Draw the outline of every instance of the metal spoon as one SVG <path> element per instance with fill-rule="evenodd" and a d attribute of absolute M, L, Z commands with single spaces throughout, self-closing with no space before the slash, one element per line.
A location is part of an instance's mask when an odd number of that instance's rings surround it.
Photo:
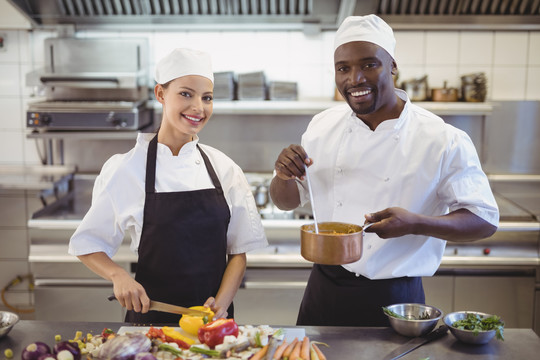
<path fill-rule="evenodd" d="M 308 187 L 311 205 L 313 217 L 314 217 L 315 227 L 315 233 L 318 234 L 319 232 L 317 219 L 316 215 L 315 206 L 313 199 L 312 189 L 307 165 L 305 164 L 304 164 L 306 176 Z"/>

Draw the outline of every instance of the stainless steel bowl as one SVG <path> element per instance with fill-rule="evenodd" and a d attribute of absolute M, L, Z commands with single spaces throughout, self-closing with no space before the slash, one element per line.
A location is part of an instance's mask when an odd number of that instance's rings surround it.
<path fill-rule="evenodd" d="M 359 260 L 362 254 L 363 234 L 363 227 L 358 225 L 336 222 L 322 222 L 317 224 L 319 232 L 315 233 L 315 224 L 309 224 L 301 226 L 301 255 L 307 260 L 318 264 L 333 265 L 339 265 L 348 264 Z"/>
<path fill-rule="evenodd" d="M 1 338 L 8 334 L 16 323 L 19 321 L 19 316 L 16 314 L 11 312 L 5 311 L 0 311 L 0 338 Z"/>
<path fill-rule="evenodd" d="M 435 307 L 423 304 L 409 303 L 389 305 L 386 308 L 391 311 L 406 318 L 406 319 L 398 318 L 385 313 L 389 320 L 391 327 L 398 333 L 404 336 L 413 337 L 423 336 L 433 330 L 443 315 L 442 311 Z M 430 318 L 423 319 L 428 316 Z"/>
<path fill-rule="evenodd" d="M 473 344 L 485 344 L 489 342 L 496 334 L 496 330 L 483 331 L 479 331 L 476 335 L 472 330 L 465 330 L 459 329 L 451 325 L 456 321 L 465 319 L 468 314 L 473 314 L 478 315 L 483 318 L 492 316 L 492 315 L 480 312 L 470 311 L 459 311 L 457 312 L 449 313 L 443 318 L 443 322 L 449 327 L 451 333 L 459 340 L 466 343 Z"/>

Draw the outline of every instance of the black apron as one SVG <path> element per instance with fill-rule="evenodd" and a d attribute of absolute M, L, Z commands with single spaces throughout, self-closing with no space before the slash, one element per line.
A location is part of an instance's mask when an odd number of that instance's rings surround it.
<path fill-rule="evenodd" d="M 337 266 L 314 264 L 304 295 L 297 320 L 297 325 L 340 326 L 390 326 L 388 321 L 381 308 L 395 303 L 425 303 L 425 298 L 421 277 L 407 277 L 378 280 L 370 280 L 362 276 L 357 276 L 341 266 Z"/>
<path fill-rule="evenodd" d="M 191 191 L 155 193 L 155 180 L 157 145 L 157 134 L 149 143 L 146 168 L 146 192 L 142 232 L 138 252 L 138 260 L 135 278 L 144 288 L 150 299 L 186 307 L 201 305 L 211 296 L 216 296 L 226 267 L 227 231 L 230 218 L 230 211 L 223 194 L 220 182 L 208 158 L 201 148 L 197 145 L 215 188 Z M 162 323 L 179 323 L 180 315 L 154 311 L 143 314 L 128 310 L 125 322 L 148 325 Z M 228 317 L 235 316 L 232 303 L 228 310 Z"/>

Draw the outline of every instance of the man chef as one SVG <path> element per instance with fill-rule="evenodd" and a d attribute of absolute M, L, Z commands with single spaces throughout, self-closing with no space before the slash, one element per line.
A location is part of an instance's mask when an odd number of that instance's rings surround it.
<path fill-rule="evenodd" d="M 271 198 L 280 209 L 289 210 L 309 202 L 304 166 L 308 165 L 318 221 L 334 221 L 362 224 L 366 221 L 375 224 L 365 231 L 362 259 L 353 263 L 337 266 L 314 264 L 296 322 L 301 325 L 389 326 L 381 307 L 396 303 L 425 303 L 421 277 L 434 275 L 441 261 L 446 241 L 469 241 L 490 236 L 497 230 L 499 216 L 498 208 L 472 142 L 466 133 L 447 124 L 439 117 L 411 103 L 404 91 L 394 88 L 393 75 L 398 72 L 395 57 L 395 40 L 392 29 L 377 15 L 347 17 L 336 32 L 334 47 L 335 83 L 346 103 L 328 109 L 314 116 L 302 137 L 300 145 L 291 145 L 280 153 L 275 163 L 275 174 L 270 187 Z"/>
<path fill-rule="evenodd" d="M 190 49 L 175 49 L 156 64 L 154 95 L 164 108 L 158 134 L 142 133 L 138 135 L 136 145 L 128 153 L 114 155 L 105 164 L 95 182 L 91 207 L 70 240 L 69 253 L 77 256 L 88 268 L 113 283 L 114 295 L 127 310 L 126 321 L 139 324 L 178 323 L 180 315 L 149 311 L 149 299 L 187 307 L 204 304 L 214 310 L 216 318 L 233 316 L 232 300 L 238 289 L 246 268 L 246 252 L 267 246 L 267 241 L 251 190 L 241 168 L 220 151 L 199 142 L 198 134 L 209 121 L 213 108 L 213 75 L 210 56 L 206 53 Z M 131 249 L 139 254 L 135 279 L 111 259 L 120 246 L 125 235 L 131 237 Z"/>

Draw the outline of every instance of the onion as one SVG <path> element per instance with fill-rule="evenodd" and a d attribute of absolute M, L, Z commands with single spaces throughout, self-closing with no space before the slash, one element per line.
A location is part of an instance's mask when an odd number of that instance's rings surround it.
<path fill-rule="evenodd" d="M 51 350 L 49 346 L 46 344 L 42 342 L 35 342 L 30 344 L 25 348 L 23 349 L 22 354 L 21 356 L 22 360 L 36 360 L 42 355 L 51 354 Z"/>
<path fill-rule="evenodd" d="M 136 333 L 132 334 L 129 334 L 117 336 L 111 339 L 109 339 L 100 347 L 99 356 L 100 359 L 117 360 L 133 360 L 138 353 L 150 351 L 151 345 L 151 340 L 145 335 L 141 333 Z"/>
<path fill-rule="evenodd" d="M 134 360 L 157 360 L 155 356 L 151 353 L 149 352 L 142 352 L 137 354 L 136 353 Z"/>
<path fill-rule="evenodd" d="M 38 360 L 57 360 L 56 356 L 52 354 L 43 354 L 38 357 Z"/>
<path fill-rule="evenodd" d="M 61 341 L 63 342 L 59 342 L 54 346 L 53 350 L 54 354 L 57 354 L 57 358 L 60 359 L 60 352 L 64 351 L 68 351 L 73 356 L 71 357 L 75 360 L 80 360 L 81 358 L 81 352 L 80 350 L 77 342 L 65 341 Z M 66 354 L 62 355 L 62 359 L 67 359 Z"/>

